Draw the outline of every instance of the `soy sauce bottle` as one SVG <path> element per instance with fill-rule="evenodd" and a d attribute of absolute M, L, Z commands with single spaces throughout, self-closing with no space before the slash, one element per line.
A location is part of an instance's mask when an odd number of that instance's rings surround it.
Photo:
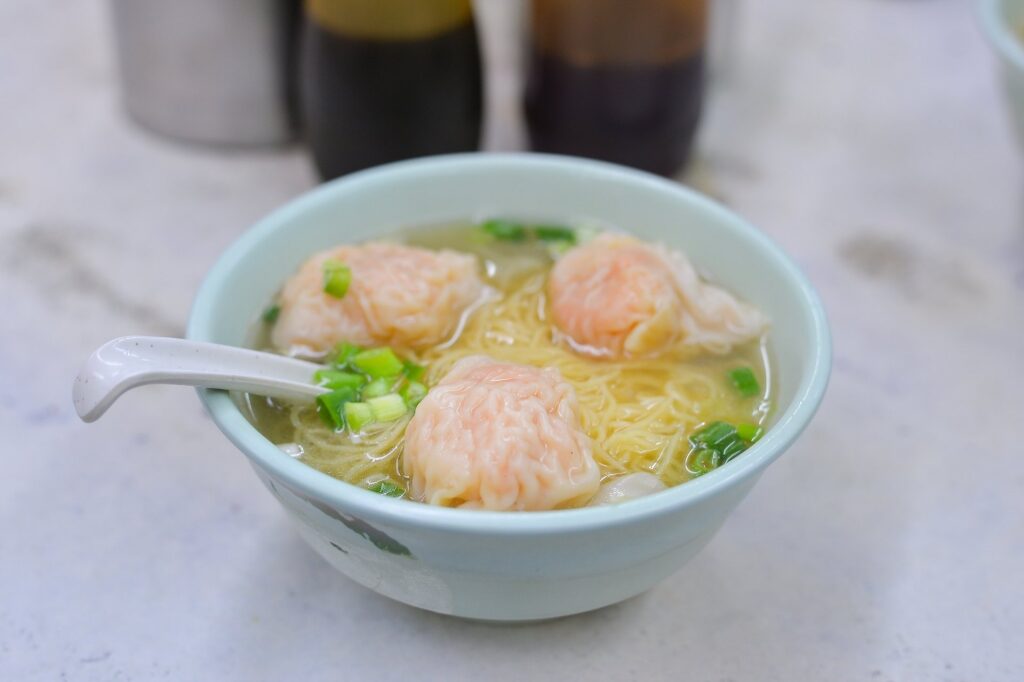
<path fill-rule="evenodd" d="M 529 23 L 529 62 L 525 101 L 525 110 L 531 144 L 535 150 L 589 157 L 620 163 L 664 175 L 674 175 L 687 161 L 700 117 L 704 87 L 704 50 L 707 27 L 707 0 L 532 0 Z"/>
<path fill-rule="evenodd" d="M 478 149 L 482 109 L 481 62 L 476 28 L 470 0 L 306 0 L 303 39 L 300 57 L 300 100 L 303 124 L 319 175 L 327 179 L 382 163 L 419 156 Z"/>

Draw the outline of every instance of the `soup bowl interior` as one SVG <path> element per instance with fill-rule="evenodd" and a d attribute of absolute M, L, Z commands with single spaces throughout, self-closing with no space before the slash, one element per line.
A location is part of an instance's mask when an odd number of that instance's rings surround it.
<path fill-rule="evenodd" d="M 789 447 L 813 416 L 827 384 L 830 350 L 826 320 L 816 294 L 792 262 L 761 233 L 721 206 L 670 181 L 604 163 L 532 154 L 491 155 L 475 154 L 437 157 L 388 165 L 331 182 L 293 201 L 258 223 L 229 248 L 211 271 L 197 297 L 188 329 L 189 338 L 244 346 L 260 314 L 282 283 L 311 253 L 344 242 L 361 242 L 407 227 L 497 216 L 580 225 L 612 226 L 686 252 L 702 272 L 764 310 L 772 320 L 770 344 L 773 364 L 774 411 L 766 435 L 743 455 L 694 481 L 622 505 L 547 512 L 510 513 L 448 509 L 388 498 L 338 481 L 282 453 L 248 422 L 232 397 L 222 392 L 200 390 L 200 396 L 218 426 L 250 460 L 259 478 L 289 513 L 301 535 L 336 568 L 371 589 L 414 606 L 465 617 L 499 620 L 523 620 L 563 616 L 617 602 L 647 589 L 691 558 L 709 539 L 769 463 Z"/>

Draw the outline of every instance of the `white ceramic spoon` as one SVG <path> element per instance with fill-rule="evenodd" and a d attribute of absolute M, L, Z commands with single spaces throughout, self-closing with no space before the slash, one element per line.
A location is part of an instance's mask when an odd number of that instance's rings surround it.
<path fill-rule="evenodd" d="M 183 385 L 250 392 L 258 395 L 298 402 L 311 402 L 327 389 L 312 384 L 314 374 L 322 365 L 268 353 L 230 346 L 162 337 L 128 336 L 115 339 L 98 348 L 85 363 L 74 381 L 73 400 L 76 411 L 83 421 L 92 422 L 101 416 L 122 393 L 138 386 L 156 383 Z"/>

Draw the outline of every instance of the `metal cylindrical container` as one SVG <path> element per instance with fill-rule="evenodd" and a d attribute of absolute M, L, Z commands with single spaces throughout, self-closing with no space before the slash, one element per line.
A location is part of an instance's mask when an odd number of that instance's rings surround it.
<path fill-rule="evenodd" d="M 113 18 L 121 80 L 122 99 L 130 117 L 148 129 L 179 139 L 206 144 L 248 146 L 274 144 L 291 140 L 295 131 L 289 98 L 292 41 L 296 0 L 112 0 Z"/>

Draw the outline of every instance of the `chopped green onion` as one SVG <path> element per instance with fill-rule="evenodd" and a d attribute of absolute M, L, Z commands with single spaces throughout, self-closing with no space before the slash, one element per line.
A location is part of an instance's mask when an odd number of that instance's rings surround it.
<path fill-rule="evenodd" d="M 322 265 L 323 277 L 323 291 L 327 294 L 335 298 L 342 299 L 346 294 L 350 285 L 352 276 L 351 269 L 346 265 L 338 261 L 329 259 L 324 261 Z"/>
<path fill-rule="evenodd" d="M 576 234 L 574 230 L 566 227 L 550 225 L 539 225 L 534 228 L 535 236 L 542 241 L 561 242 L 565 242 L 571 245 L 576 244 Z"/>
<path fill-rule="evenodd" d="M 317 396 L 316 400 L 317 406 L 317 411 L 324 422 L 338 430 L 343 429 L 345 425 L 343 410 L 345 403 L 357 399 L 357 390 L 348 387 L 344 387 Z"/>
<path fill-rule="evenodd" d="M 364 349 L 348 342 L 340 342 L 335 347 L 330 360 L 331 364 L 337 368 L 342 369 L 349 365 L 352 358 Z"/>
<path fill-rule="evenodd" d="M 384 495 L 394 497 L 402 497 L 406 491 L 401 487 L 389 480 L 385 479 L 377 482 L 369 486 L 368 490 Z"/>
<path fill-rule="evenodd" d="M 389 347 L 381 347 L 359 352 L 351 358 L 352 366 L 373 378 L 396 376 L 404 370 L 404 364 Z"/>
<path fill-rule="evenodd" d="M 703 448 L 692 452 L 688 468 L 695 476 L 700 476 L 709 472 L 718 466 L 718 460 L 719 456 L 717 452 L 708 448 Z"/>
<path fill-rule="evenodd" d="M 407 410 L 405 402 L 399 394 L 390 394 L 383 396 L 369 399 L 367 402 L 372 409 L 373 415 L 376 420 L 382 422 L 388 422 L 397 420 L 406 414 Z"/>
<path fill-rule="evenodd" d="M 404 373 L 410 382 L 417 382 L 421 380 L 425 372 L 426 368 L 423 366 L 408 360 L 404 362 Z"/>
<path fill-rule="evenodd" d="M 752 370 L 746 367 L 741 367 L 729 371 L 728 375 L 734 386 L 742 396 L 749 397 L 757 395 L 761 393 L 761 388 Z"/>
<path fill-rule="evenodd" d="M 691 453 L 694 463 L 691 469 L 699 475 L 731 460 L 747 449 L 749 443 L 740 435 L 739 428 L 725 422 L 717 421 L 708 424 L 694 432 L 689 439 L 695 450 Z M 745 427 L 753 427 L 756 431 L 758 427 L 751 425 L 741 425 Z M 749 433 L 749 429 L 744 427 L 744 431 Z"/>
<path fill-rule="evenodd" d="M 265 309 L 262 315 L 263 322 L 267 324 L 274 324 L 277 320 L 281 311 L 281 307 L 275 304 Z"/>
<path fill-rule="evenodd" d="M 409 410 L 414 410 L 417 406 L 427 394 L 427 388 L 424 384 L 414 381 L 410 381 L 399 391 Z"/>
<path fill-rule="evenodd" d="M 713 448 L 723 445 L 736 436 L 736 428 L 730 424 L 719 421 L 715 421 L 710 423 L 693 433 L 689 439 L 695 444 L 703 444 Z"/>
<path fill-rule="evenodd" d="M 365 402 L 353 402 L 346 402 L 344 408 L 346 422 L 350 430 L 355 433 L 359 432 L 367 425 L 374 421 L 373 411 L 370 405 Z"/>
<path fill-rule="evenodd" d="M 500 240 L 515 241 L 522 241 L 526 238 L 527 234 L 525 227 L 521 224 L 506 220 L 493 219 L 484 222 L 481 227 L 484 232 Z"/>
<path fill-rule="evenodd" d="M 759 426 L 755 424 L 745 423 L 741 423 L 736 426 L 737 433 L 745 442 L 754 443 L 758 441 L 763 434 L 763 429 Z"/>
<path fill-rule="evenodd" d="M 336 389 L 347 388 L 358 389 L 362 387 L 367 381 L 366 377 L 360 374 L 332 369 L 325 369 L 316 371 L 313 378 L 316 384 L 333 390 Z"/>
<path fill-rule="evenodd" d="M 739 436 L 722 447 L 720 451 L 720 459 L 721 463 L 726 463 L 747 449 L 747 445 L 739 438 Z"/>
<path fill-rule="evenodd" d="M 395 383 L 394 377 L 382 377 L 373 380 L 363 388 L 362 395 L 363 399 L 376 398 L 391 393 Z"/>

